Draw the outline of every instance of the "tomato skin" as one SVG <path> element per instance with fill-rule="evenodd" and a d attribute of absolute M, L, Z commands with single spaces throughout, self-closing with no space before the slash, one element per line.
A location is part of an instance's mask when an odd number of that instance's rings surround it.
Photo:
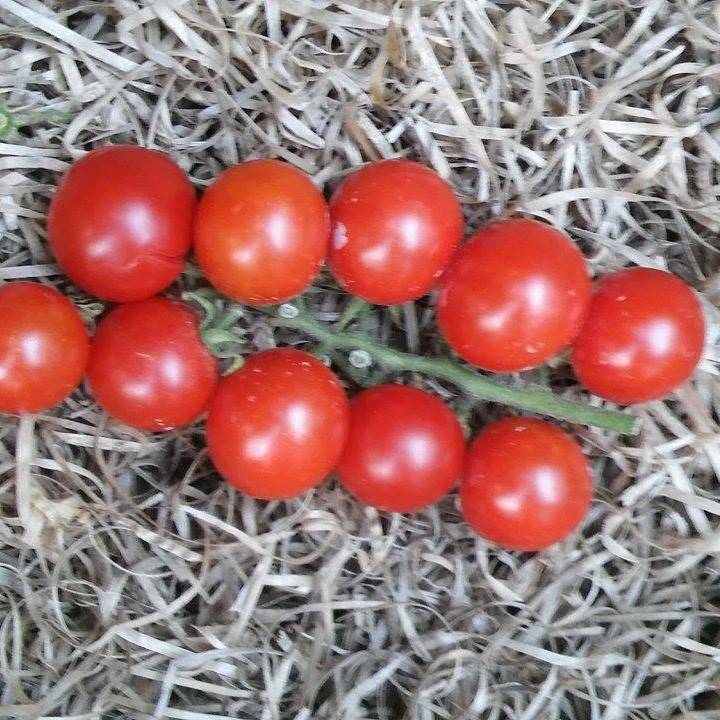
<path fill-rule="evenodd" d="M 55 289 L 34 282 L 13 282 L 0 286 L 0 412 L 16 414 L 41 412 L 61 402 L 76 389 L 82 380 L 87 364 L 89 345 L 88 333 L 79 312 L 70 300 Z"/>
<path fill-rule="evenodd" d="M 109 146 L 92 151 L 74 163 L 59 183 L 48 214 L 48 230 L 51 247 L 59 264 L 74 283 L 93 295 L 113 302 L 125 302 L 146 299 L 167 287 L 182 271 L 186 254 L 190 248 L 192 221 L 196 201 L 195 192 L 185 173 L 165 154 L 136 146 Z"/>
<path fill-rule="evenodd" d="M 263 351 L 249 358 L 241 369 L 223 378 L 211 403 L 207 424 L 207 439 L 210 456 L 219 472 L 229 483 L 248 495 L 262 499 L 285 499 L 304 492 L 319 484 L 334 469 L 347 437 L 349 418 L 349 401 L 336 376 L 314 357 L 302 351 L 282 348 Z"/>
<path fill-rule="evenodd" d="M 206 408 L 219 377 L 218 363 L 200 339 L 198 318 L 186 304 L 161 297 L 118 306 L 102 319 L 92 340 L 88 372 L 88 378 L 94 397 L 108 414 L 127 425 L 143 430 L 164 431 L 191 424 Z"/>
<path fill-rule="evenodd" d="M 583 256 L 564 233 L 546 224 L 522 217 L 491 223 L 477 231 L 458 252 L 444 276 L 437 311 L 439 328 L 452 348 L 467 361 L 483 369 L 498 372 L 516 372 L 541 365 L 568 345 L 579 332 L 590 299 L 591 285 Z"/>
<path fill-rule="evenodd" d="M 586 458 L 574 439 L 558 427 L 548 422 L 522 417 L 511 417 L 489 424 L 473 441 L 468 452 L 464 476 L 460 491 L 462 511 L 467 521 L 480 535 L 497 544 L 510 549 L 529 551 L 539 550 L 563 539 L 579 525 L 588 510 L 592 495 L 592 479 Z"/>
<path fill-rule="evenodd" d="M 451 187 L 435 172 L 417 163 L 405 160 L 386 160 L 369 164 L 348 176 L 337 189 L 330 202 L 332 233 L 330 264 L 333 274 L 347 291 L 372 303 L 387 305 L 414 300 L 428 293 L 435 284 L 462 238 L 463 218 L 459 203 Z"/>
<path fill-rule="evenodd" d="M 705 333 L 702 309 L 692 289 L 677 277 L 667 272 L 644 268 L 630 268 L 604 277 L 597 283 L 587 318 L 573 348 L 571 360 L 575 373 L 582 385 L 598 396 L 623 404 L 640 403 L 665 396 L 691 377 L 702 355 Z"/>
<path fill-rule="evenodd" d="M 340 480 L 349 492 L 364 503 L 390 512 L 410 512 L 434 503 L 450 491 L 462 472 L 465 449 L 465 442 L 459 422 L 450 410 L 440 399 L 418 388 L 394 384 L 387 384 L 363 391 L 352 400 L 348 440 L 338 466 Z"/>
<path fill-rule="evenodd" d="M 194 250 L 205 275 L 218 290 L 236 300 L 246 304 L 259 305 L 283 302 L 301 293 L 316 277 L 327 255 L 329 240 L 329 221 L 327 205 L 322 194 L 305 174 L 287 163 L 276 160 L 268 159 L 244 162 L 225 170 L 206 191 L 199 204 L 194 230 Z"/>

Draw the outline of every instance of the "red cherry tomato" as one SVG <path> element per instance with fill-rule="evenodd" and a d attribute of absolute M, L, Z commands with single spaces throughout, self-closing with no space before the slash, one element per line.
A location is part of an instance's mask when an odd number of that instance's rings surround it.
<path fill-rule="evenodd" d="M 224 171 L 206 191 L 199 204 L 195 225 L 194 250 L 207 278 L 218 290 L 240 302 L 253 305 L 271 304 L 287 300 L 301 293 L 315 278 L 328 252 L 329 234 L 328 210 L 324 197 L 305 174 L 287 163 L 275 160 L 257 160 L 239 164 Z"/>
<path fill-rule="evenodd" d="M 431 170 L 419 164 L 405 160 L 388 160 L 370 164 L 351 174 L 339 187 L 333 196 L 330 205 L 332 232 L 330 263 L 333 274 L 349 292 L 373 303 L 386 305 L 406 302 L 427 294 L 435 284 L 462 238 L 463 218 L 459 203 L 450 186 Z"/>
<path fill-rule="evenodd" d="M 436 502 L 450 490 L 459 478 L 462 470 L 465 447 L 462 431 L 456 417 L 438 398 L 417 388 L 393 384 L 389 384 L 365 390 L 356 396 L 351 405 L 350 433 L 338 467 L 339 479 L 351 493 L 363 502 L 381 509 L 396 512 L 410 512 Z"/>
<path fill-rule="evenodd" d="M 262 499 L 283 499 L 299 494 L 317 485 L 329 474 L 336 464 L 346 440 L 349 421 L 349 404 L 345 393 L 335 375 L 311 355 L 295 349 L 274 349 L 259 353 L 249 358 L 242 368 L 222 380 L 212 401 L 207 423 L 207 438 L 210 455 L 219 472 L 228 482 L 247 494 Z"/>
<path fill-rule="evenodd" d="M 689 286 L 672 274 L 652 269 L 632 268 L 602 278 L 597 284 L 584 325 L 574 344 L 571 360 L 576 374 L 581 383 L 596 395 L 623 404 L 644 402 L 667 395 L 691 376 L 701 357 L 704 341 L 704 322 L 700 304 Z"/>
<path fill-rule="evenodd" d="M 480 535 L 506 548 L 529 551 L 539 550 L 564 538 L 580 523 L 588 510 L 592 494 L 592 481 L 587 462 L 579 445 L 564 431 L 548 422 L 520 417 L 512 417 L 489 424 L 470 445 L 460 495 L 463 514 L 468 522 Z"/>
<path fill-rule="evenodd" d="M 91 344 L 88 378 L 94 396 L 106 412 L 127 425 L 145 430 L 159 431 L 180 427 L 191 423 L 206 409 L 218 378 L 218 363 L 200 339 L 197 317 L 186 304 L 159 297 L 122 305 L 111 311 L 100 323 Z"/>
<path fill-rule="evenodd" d="M 79 312 L 70 300 L 53 288 L 30 282 L 15 282 L 0 286 L 0 412 L 17 414 L 40 412 L 60 403 L 80 384 L 86 369 L 89 344 L 88 334 Z"/>
<path fill-rule="evenodd" d="M 591 286 L 583 256 L 564 233 L 548 225 L 532 220 L 518 218 L 492 223 L 481 229 L 461 248 L 445 274 L 438 304 L 438 321 L 441 332 L 454 350 L 467 361 L 488 371 L 513 372 L 541 365 L 568 345 L 579 331 L 589 302 Z"/>
<path fill-rule="evenodd" d="M 135 146 L 109 146 L 91 152 L 73 164 L 61 181 L 52 202 L 48 218 L 48 228 L 51 247 L 59 263 L 73 282 L 95 296 L 118 303 L 145 299 L 164 289 L 180 274 L 191 243 L 192 218 L 195 207 L 195 192 L 184 172 L 165 154 Z"/>

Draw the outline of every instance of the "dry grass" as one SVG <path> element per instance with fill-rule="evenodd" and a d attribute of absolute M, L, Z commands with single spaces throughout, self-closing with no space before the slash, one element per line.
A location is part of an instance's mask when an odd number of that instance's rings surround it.
<path fill-rule="evenodd" d="M 71 159 L 104 142 L 135 142 L 169 151 L 202 187 L 224 166 L 254 156 L 282 156 L 330 188 L 349 168 L 370 159 L 401 154 L 427 162 L 452 181 L 465 204 L 470 228 L 492 215 L 521 211 L 564 225 L 583 247 L 596 273 L 630 264 L 669 268 L 705 292 L 710 344 L 695 382 L 668 400 L 641 408 L 645 430 L 637 441 L 577 428 L 597 471 L 597 498 L 581 534 L 538 556 L 502 552 L 475 537 L 460 520 L 454 497 L 416 516 L 387 516 L 359 507 L 332 483 L 300 500 L 266 504 L 239 496 L 216 478 L 202 450 L 202 427 L 155 437 L 127 432 L 102 416 L 83 391 L 46 417 L 0 420 L 0 716 L 4 718 L 108 718 L 387 720 L 720 718 L 720 656 L 719 411 L 720 189 L 720 15 L 716 2 L 651 0 L 327 2 L 323 0 L 181 0 L 80 2 L 0 0 L 0 101 L 14 123 L 0 143 L 0 279 L 38 278 L 69 291 L 91 320 L 103 307 L 67 284 L 46 249 L 43 217 L 53 185 Z M 431 353 L 437 344 L 428 303 L 393 314 L 379 310 L 363 320 L 369 333 Z M 248 352 L 284 340 L 251 312 L 238 323 Z M 335 319 L 347 301 L 325 280 L 310 301 L 319 317 Z M 476 407 L 433 383 L 474 428 L 501 408 Z M 570 397 L 583 397 L 562 363 L 556 363 L 551 383 Z M 356 368 L 355 383 L 371 381 Z"/>

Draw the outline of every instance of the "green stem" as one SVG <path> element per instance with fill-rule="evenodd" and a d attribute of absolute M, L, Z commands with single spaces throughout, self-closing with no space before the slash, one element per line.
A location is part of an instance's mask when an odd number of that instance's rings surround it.
<path fill-rule="evenodd" d="M 192 292 L 184 292 L 181 297 L 187 302 L 192 301 L 199 305 L 202 311 L 202 316 L 201 327 L 203 330 L 213 326 L 216 312 L 212 296 L 208 296 L 207 292 L 203 290 L 199 290 Z"/>
<path fill-rule="evenodd" d="M 356 319 L 371 306 L 368 303 L 356 296 L 351 296 L 341 316 L 333 326 L 334 332 L 340 332 L 346 328 L 352 321 Z M 325 353 L 328 349 L 324 343 L 320 343 L 313 351 L 314 355 L 319 356 Z"/>
<path fill-rule="evenodd" d="M 0 105 L 0 138 L 6 138 L 11 135 L 15 127 L 15 123 L 12 115 L 9 110 L 2 105 Z"/>
<path fill-rule="evenodd" d="M 387 370 L 396 372 L 405 371 L 417 372 L 448 380 L 468 394 L 480 399 L 494 402 L 572 422 L 611 430 L 626 434 L 636 434 L 640 427 L 640 420 L 632 414 L 608 410 L 562 399 L 551 392 L 540 388 L 515 388 L 498 382 L 464 368 L 446 358 L 434 358 L 422 357 L 385 347 L 357 333 L 340 333 L 332 331 L 306 315 L 301 314 L 294 318 L 274 317 L 273 325 L 300 331 L 318 340 L 326 347 L 350 351 L 355 350 L 364 350 L 379 364 Z"/>
<path fill-rule="evenodd" d="M 352 295 L 340 318 L 334 326 L 334 330 L 338 332 L 345 329 L 354 319 L 369 307 L 368 303 L 360 298 Z"/>
<path fill-rule="evenodd" d="M 217 324 L 217 328 L 223 330 L 230 330 L 235 325 L 237 321 L 245 315 L 245 311 L 243 307 L 238 305 L 232 305 Z"/>

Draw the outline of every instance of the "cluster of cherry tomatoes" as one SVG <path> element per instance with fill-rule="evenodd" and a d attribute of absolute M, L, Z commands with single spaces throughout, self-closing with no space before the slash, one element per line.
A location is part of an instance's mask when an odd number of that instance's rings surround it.
<path fill-rule="evenodd" d="M 207 442 L 211 458 L 224 479 L 255 498 L 288 498 L 315 486 L 334 470 L 346 488 L 361 501 L 388 511 L 412 511 L 439 500 L 462 477 L 460 496 L 464 516 L 479 533 L 507 547 L 534 551 L 563 538 L 582 520 L 592 496 L 592 479 L 581 448 L 565 431 L 545 421 L 513 416 L 487 426 L 467 448 L 458 419 L 439 398 L 415 387 L 390 383 L 362 391 L 350 402 L 337 376 L 310 353 L 284 347 L 257 353 L 221 380 L 217 361 L 201 340 L 198 317 L 185 303 L 158 295 L 178 277 L 191 246 L 207 281 L 222 293 L 246 305 L 278 304 L 297 296 L 313 281 L 325 260 L 342 288 L 373 304 L 395 304 L 417 299 L 439 284 L 437 316 L 440 331 L 451 348 L 466 361 L 487 371 L 512 372 L 537 367 L 571 345 L 570 361 L 580 382 L 597 395 L 623 404 L 665 396 L 691 375 L 701 355 L 705 325 L 693 290 L 672 274 L 646 269 L 623 270 L 600 279 L 593 290 L 582 254 L 565 234 L 547 224 L 520 218 L 492 222 L 461 245 L 464 217 L 451 187 L 429 168 L 402 159 L 372 163 L 347 176 L 328 203 L 306 175 L 275 159 L 246 162 L 224 171 L 197 202 L 190 180 L 166 155 L 131 145 L 96 149 L 75 163 L 60 183 L 48 214 L 48 238 L 59 264 L 77 285 L 99 298 L 119 304 L 102 318 L 91 341 L 75 305 L 55 290 L 37 283 L 15 282 L 0 287 L 0 412 L 35 413 L 62 401 L 86 377 L 97 402 L 114 418 L 136 428 L 157 431 L 185 426 L 207 411 Z"/>

